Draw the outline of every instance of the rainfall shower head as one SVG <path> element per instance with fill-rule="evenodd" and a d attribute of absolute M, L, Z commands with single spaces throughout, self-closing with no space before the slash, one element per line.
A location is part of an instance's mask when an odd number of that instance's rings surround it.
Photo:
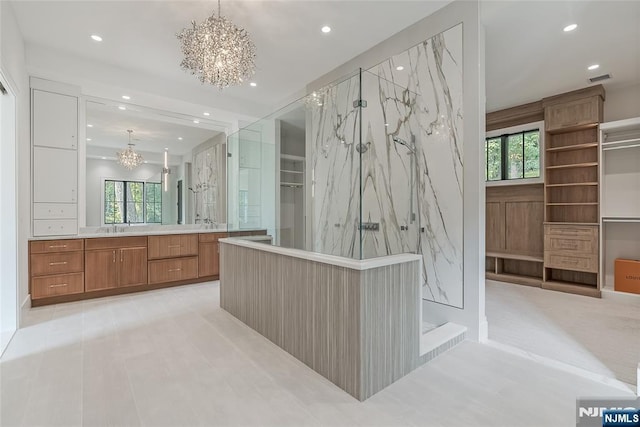
<path fill-rule="evenodd" d="M 404 146 L 410 151 L 410 155 L 415 153 L 415 138 L 412 134 L 411 141 L 412 139 L 411 144 L 404 140 L 394 135 L 391 139 L 396 143 Z"/>

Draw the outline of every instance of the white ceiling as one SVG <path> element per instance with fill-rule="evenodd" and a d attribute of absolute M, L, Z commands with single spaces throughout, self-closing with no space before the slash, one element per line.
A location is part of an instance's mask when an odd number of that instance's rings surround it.
<path fill-rule="evenodd" d="M 177 123 L 177 119 L 157 116 L 151 112 L 141 111 L 120 110 L 114 105 L 95 102 L 87 102 L 87 124 L 86 137 L 92 140 L 86 142 L 90 152 L 92 147 L 107 147 L 119 150 L 126 148 L 128 141 L 128 129 L 133 130 L 132 141 L 137 151 L 152 153 L 162 153 L 166 147 L 170 154 L 181 156 L 186 154 L 196 146 L 219 134 L 220 132 L 205 128 L 203 123 L 193 126 Z"/>
<path fill-rule="evenodd" d="M 206 92 L 211 99 L 238 99 L 250 104 L 277 105 L 322 75 L 445 5 L 449 1 L 222 1 L 222 12 L 238 25 L 248 30 L 257 47 L 256 89 L 246 85 L 221 91 L 207 86 L 201 87 L 197 79 L 178 68 L 181 56 L 175 34 L 193 19 L 202 20 L 215 9 L 215 1 L 53 1 L 14 1 L 13 5 L 22 32 L 29 45 L 40 46 L 150 76 L 160 77 L 179 85 L 188 85 Z M 485 1 L 481 3 L 483 21 L 486 27 L 486 76 L 487 110 L 491 111 L 539 99 L 543 97 L 587 86 L 589 76 L 611 72 L 613 79 L 604 83 L 607 89 L 640 83 L 640 1 L 583 1 Z M 578 30 L 563 34 L 562 27 L 571 22 L 578 23 Z M 94 32 L 104 37 L 103 43 L 95 43 L 89 37 Z M 586 66 L 599 62 L 600 70 L 588 72 Z M 326 23 L 334 30 L 325 35 L 319 30 Z"/>

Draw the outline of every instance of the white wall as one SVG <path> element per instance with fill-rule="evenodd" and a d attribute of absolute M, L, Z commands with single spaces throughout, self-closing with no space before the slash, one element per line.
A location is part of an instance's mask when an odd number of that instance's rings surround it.
<path fill-rule="evenodd" d="M 463 241 L 464 245 L 463 258 L 463 308 L 459 309 L 441 304 L 425 301 L 423 306 L 425 320 L 435 324 L 454 322 L 467 326 L 469 330 L 468 337 L 475 340 L 484 340 L 487 336 L 487 326 L 485 312 L 484 258 L 485 199 L 483 185 L 483 167 L 484 161 L 478 142 L 485 133 L 484 124 L 485 118 L 484 34 L 480 21 L 479 2 L 456 1 L 395 35 L 313 82 L 307 88 L 307 92 L 320 89 L 327 84 L 360 68 L 367 69 L 417 44 L 462 22 L 463 26 L 463 88 L 464 134 L 463 149 L 464 178 L 463 189 Z"/>
<path fill-rule="evenodd" d="M 606 89 L 606 99 L 604 105 L 604 121 L 606 122 L 631 118 L 640 117 L 640 83 L 632 86 L 613 89 Z"/>
<path fill-rule="evenodd" d="M 17 256 L 18 268 L 17 272 L 18 290 L 18 303 L 22 305 L 26 301 L 28 294 L 28 239 L 31 221 L 30 210 L 31 187 L 30 182 L 30 109 L 28 79 L 25 62 L 25 48 L 23 39 L 16 21 L 11 2 L 0 1 L 0 68 L 8 84 L 14 91 L 16 97 L 17 143 L 17 157 L 15 177 L 17 184 L 17 208 L 19 212 L 17 222 Z"/>
<path fill-rule="evenodd" d="M 102 196 L 103 190 L 102 183 L 104 179 L 129 180 L 160 182 L 160 177 L 162 166 L 153 164 L 143 164 L 130 172 L 112 160 L 91 159 L 87 159 L 86 184 L 86 197 L 87 203 L 86 214 L 87 226 L 102 226 Z M 163 223 L 168 224 L 175 224 L 176 220 L 176 201 L 175 192 L 176 180 L 175 175 L 170 174 L 169 189 L 167 193 L 163 193 Z"/>

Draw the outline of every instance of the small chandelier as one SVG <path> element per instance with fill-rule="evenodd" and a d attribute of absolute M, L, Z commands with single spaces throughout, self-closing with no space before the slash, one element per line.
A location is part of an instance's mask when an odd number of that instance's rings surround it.
<path fill-rule="evenodd" d="M 128 147 L 124 150 L 117 153 L 118 159 L 118 163 L 127 169 L 132 170 L 138 166 L 143 162 L 143 156 L 133 150 L 134 145 L 131 141 L 131 135 L 134 130 L 127 130 L 129 137 Z"/>
<path fill-rule="evenodd" d="M 192 28 L 186 28 L 176 35 L 180 42 L 184 58 L 181 63 L 181 67 L 192 74 L 197 76 L 202 83 L 209 83 L 222 89 L 232 85 L 238 85 L 253 75 L 255 71 L 255 46 L 244 29 L 238 27 L 220 14 L 220 0 L 218 0 L 218 16 L 212 15 L 199 25 L 192 21 Z"/>

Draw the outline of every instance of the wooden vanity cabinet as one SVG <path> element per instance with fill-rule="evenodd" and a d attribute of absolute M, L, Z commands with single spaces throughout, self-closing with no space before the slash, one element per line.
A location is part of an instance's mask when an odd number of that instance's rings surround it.
<path fill-rule="evenodd" d="M 157 284 L 184 281 L 198 278 L 198 234 L 178 234 L 174 235 L 148 236 L 149 250 L 148 275 L 150 284 Z"/>
<path fill-rule="evenodd" d="M 83 256 L 84 242 L 81 238 L 64 240 L 42 240 L 29 242 L 29 253 L 30 293 L 33 301 L 49 297 L 82 293 L 84 289 L 84 264 Z"/>
<path fill-rule="evenodd" d="M 198 260 L 199 264 L 198 271 L 199 277 L 218 277 L 220 268 L 219 261 L 219 239 L 226 237 L 226 233 L 208 233 L 199 235 L 199 258 Z"/>
<path fill-rule="evenodd" d="M 147 284 L 147 236 L 137 237 L 130 237 L 108 238 L 87 239 L 85 250 L 85 292 L 121 287 L 143 285 Z"/>

